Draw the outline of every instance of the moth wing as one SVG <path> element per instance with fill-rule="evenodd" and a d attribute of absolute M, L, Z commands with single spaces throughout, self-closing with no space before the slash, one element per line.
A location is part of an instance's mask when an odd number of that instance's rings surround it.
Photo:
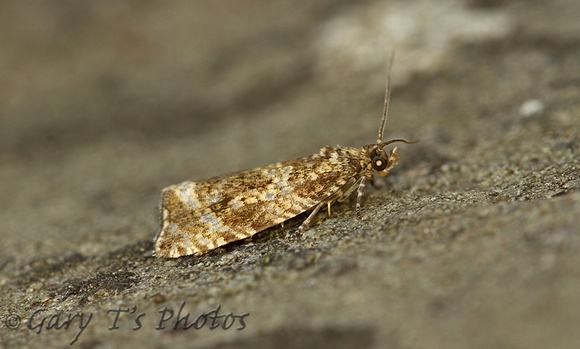
<path fill-rule="evenodd" d="M 165 188 L 162 192 L 161 217 L 162 227 L 155 240 L 156 256 L 174 258 L 187 255 L 201 254 L 224 244 L 249 237 L 265 229 L 281 223 L 306 211 L 329 198 L 341 193 L 342 189 L 356 173 L 347 161 L 340 161 L 336 159 L 322 159 L 318 155 L 280 163 L 197 182 L 185 182 Z"/>

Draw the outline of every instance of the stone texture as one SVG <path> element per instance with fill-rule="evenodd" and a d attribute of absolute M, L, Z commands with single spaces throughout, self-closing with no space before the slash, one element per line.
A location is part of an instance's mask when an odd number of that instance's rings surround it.
<path fill-rule="evenodd" d="M 2 242 L 0 257 L 0 334 L 3 347 L 66 347 L 78 333 L 79 317 L 74 318 L 68 330 L 50 328 L 49 323 L 80 313 L 93 317 L 74 345 L 85 348 L 124 346 L 230 348 L 278 347 L 303 348 L 519 348 L 542 347 L 575 348 L 580 341 L 580 227 L 580 29 L 578 1 L 365 1 L 355 5 L 342 1 L 231 1 L 207 4 L 177 1 L 170 4 L 149 2 L 6 2 L 0 11 L 0 179 Z M 325 145 L 359 146 L 375 141 L 381 110 L 388 50 L 397 47 L 391 108 L 385 136 L 421 140 L 417 145 L 399 145 L 401 160 L 378 191 L 370 189 L 363 205 L 363 220 L 356 220 L 353 201 L 335 205 L 331 218 L 320 212 L 309 229 L 298 235 L 292 233 L 305 216 L 256 235 L 252 241 L 235 242 L 201 257 L 166 260 L 152 257 L 152 240 L 158 228 L 158 190 L 170 184 L 251 168 L 316 153 Z M 214 328 L 171 330 L 182 303 L 190 322 L 220 306 L 219 315 L 247 313 L 244 330 Z M 174 317 L 157 328 L 164 309 L 174 310 Z M 128 309 L 112 329 L 116 309 Z M 38 311 L 28 330 L 26 320 Z M 42 317 L 48 318 L 37 334 Z"/>

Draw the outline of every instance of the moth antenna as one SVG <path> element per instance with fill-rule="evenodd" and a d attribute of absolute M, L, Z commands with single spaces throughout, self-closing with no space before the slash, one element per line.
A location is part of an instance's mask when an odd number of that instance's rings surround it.
<path fill-rule="evenodd" d="M 402 142 L 408 144 L 414 144 L 419 142 L 418 140 L 416 141 L 408 141 L 404 139 L 392 139 L 388 141 L 380 143 L 380 147 L 382 148 L 390 144 L 398 142 Z"/>
<path fill-rule="evenodd" d="M 389 105 L 390 101 L 391 79 L 391 70 L 394 60 L 395 54 L 395 50 L 391 54 L 387 69 L 386 88 L 383 113 L 381 124 L 379 131 L 378 137 L 377 144 L 381 144 L 385 125 L 386 123 Z"/>

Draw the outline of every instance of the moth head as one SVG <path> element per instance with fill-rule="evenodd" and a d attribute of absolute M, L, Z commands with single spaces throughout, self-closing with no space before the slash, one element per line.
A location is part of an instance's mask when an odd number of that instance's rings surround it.
<path fill-rule="evenodd" d="M 371 165 L 373 169 L 376 174 L 382 177 L 386 176 L 389 172 L 391 168 L 397 164 L 399 160 L 399 156 L 396 146 L 391 152 L 387 154 L 382 148 L 378 148 L 372 152 L 371 157 Z"/>
<path fill-rule="evenodd" d="M 378 141 L 376 145 L 375 145 L 370 148 L 369 157 L 370 157 L 372 170 L 379 176 L 383 177 L 387 175 L 392 167 L 398 163 L 399 159 L 399 155 L 396 147 L 387 154 L 384 149 L 384 147 L 392 143 L 399 142 L 410 144 L 417 143 L 415 142 L 410 142 L 403 139 L 393 139 L 386 142 L 382 142 Z"/>

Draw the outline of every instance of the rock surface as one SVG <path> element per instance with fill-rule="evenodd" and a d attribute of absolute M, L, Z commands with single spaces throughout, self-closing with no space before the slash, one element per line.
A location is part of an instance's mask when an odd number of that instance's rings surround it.
<path fill-rule="evenodd" d="M 580 341 L 580 80 L 580 4 L 577 0 L 539 1 L 363 1 L 356 5 L 343 1 L 230 1 L 214 2 L 81 2 L 7 2 L 0 5 L 0 72 L 0 178 L 2 246 L 0 256 L 0 334 L 3 347 L 66 347 L 70 343 L 83 348 L 133 346 L 227 348 L 360 348 L 575 348 Z M 335 204 L 330 218 L 321 212 L 303 234 L 292 233 L 305 216 L 202 256 L 165 260 L 152 256 L 152 239 L 158 228 L 159 189 L 187 179 L 200 179 L 316 153 L 324 145 L 358 146 L 375 142 L 381 112 L 387 58 L 392 47 L 397 49 L 390 113 L 385 138 L 420 139 L 417 145 L 399 145 L 401 160 L 379 189 L 368 188 L 360 221 L 354 213 L 354 200 Z"/>

